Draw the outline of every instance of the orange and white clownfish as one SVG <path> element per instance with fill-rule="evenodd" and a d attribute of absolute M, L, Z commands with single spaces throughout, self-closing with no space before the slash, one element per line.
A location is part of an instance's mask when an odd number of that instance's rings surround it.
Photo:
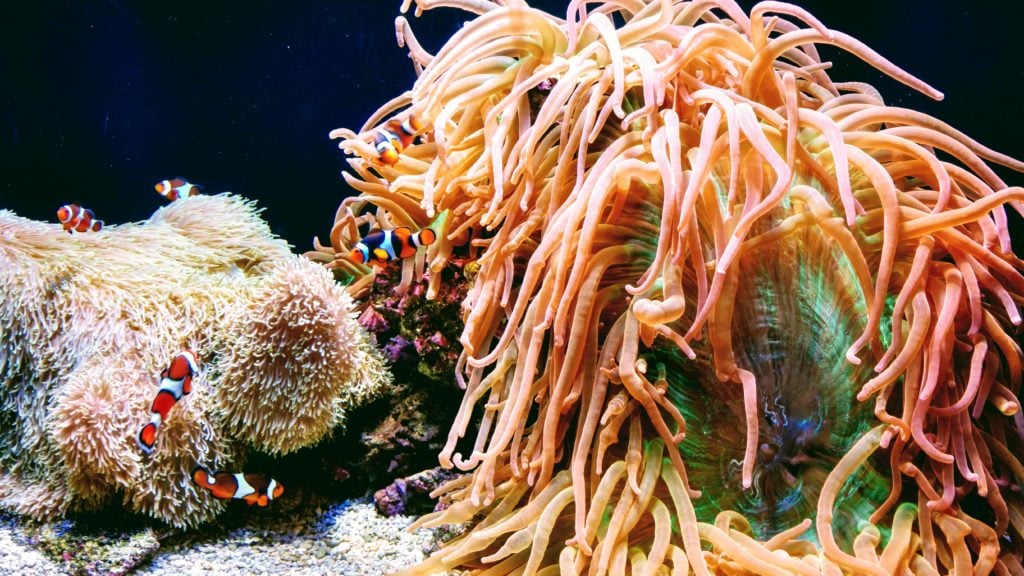
<path fill-rule="evenodd" d="M 203 189 L 201 186 L 190 183 L 183 178 L 178 177 L 173 179 L 161 181 L 155 185 L 155 190 L 170 201 L 174 201 L 180 198 L 195 196 L 201 193 Z"/>
<path fill-rule="evenodd" d="M 141 428 L 137 436 L 137 442 L 140 448 L 147 454 L 151 454 L 155 448 L 156 436 L 158 428 L 167 417 L 168 412 L 178 401 L 183 396 L 190 393 L 192 388 L 192 378 L 199 370 L 198 361 L 192 349 L 187 349 L 173 358 L 169 366 L 160 373 L 161 379 L 158 390 L 150 409 L 151 414 L 150 421 Z"/>
<path fill-rule="evenodd" d="M 57 212 L 57 216 L 65 231 L 69 233 L 76 232 L 97 232 L 103 228 L 103 220 L 96 219 L 92 210 L 83 208 L 77 203 L 72 203 L 61 206 Z"/>
<path fill-rule="evenodd" d="M 396 164 L 402 151 L 411 144 L 414 138 L 424 127 L 423 123 L 414 115 L 410 115 L 403 121 L 392 119 L 376 130 L 374 134 L 374 145 L 381 162 L 388 165 Z"/>
<path fill-rule="evenodd" d="M 428 246 L 436 240 L 436 233 L 430 228 L 425 228 L 415 233 L 408 227 L 399 227 L 391 230 L 378 231 L 372 232 L 363 238 L 350 252 L 350 258 L 359 263 L 369 263 L 384 266 L 388 261 L 407 258 L 413 255 L 420 246 Z"/>
<path fill-rule="evenodd" d="M 284 488 L 282 484 L 261 474 L 246 473 L 212 472 L 202 467 L 198 467 L 193 470 L 192 479 L 195 484 L 210 491 L 215 498 L 222 499 L 240 499 L 251 505 L 255 504 L 264 507 L 283 494 Z"/>

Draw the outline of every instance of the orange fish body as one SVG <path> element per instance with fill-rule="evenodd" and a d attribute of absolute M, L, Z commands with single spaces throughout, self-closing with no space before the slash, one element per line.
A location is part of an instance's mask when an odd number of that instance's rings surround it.
<path fill-rule="evenodd" d="M 71 203 L 60 207 L 57 212 L 58 221 L 62 224 L 63 229 L 69 233 L 76 232 L 82 233 L 91 231 L 96 233 L 103 228 L 103 221 L 95 218 L 94 214 L 91 210 L 82 208 L 78 203 Z"/>
<path fill-rule="evenodd" d="M 423 123 L 414 115 L 410 115 L 403 121 L 392 119 L 385 123 L 383 127 L 377 129 L 374 134 L 374 145 L 380 161 L 388 165 L 396 164 L 402 151 L 412 144 L 414 138 L 423 128 Z"/>
<path fill-rule="evenodd" d="M 192 387 L 192 378 L 198 370 L 198 362 L 194 353 L 190 348 L 175 356 L 168 367 L 161 372 L 161 379 L 158 390 L 150 409 L 150 420 L 140 430 L 137 436 L 137 444 L 148 455 L 154 451 L 157 431 L 173 406 L 185 395 L 190 394 Z"/>
<path fill-rule="evenodd" d="M 284 487 L 274 479 L 268 479 L 265 475 L 248 473 L 212 472 L 201 467 L 197 467 L 193 472 L 192 477 L 194 483 L 199 486 L 210 491 L 215 498 L 222 499 L 240 499 L 251 505 L 257 505 L 264 507 L 283 493 Z"/>
<path fill-rule="evenodd" d="M 181 198 L 196 196 L 202 192 L 202 187 L 191 183 L 180 177 L 161 181 L 155 185 L 155 190 L 169 200 L 173 202 Z"/>
<path fill-rule="evenodd" d="M 432 244 L 436 239 L 436 234 L 431 228 L 425 228 L 415 233 L 408 227 L 399 227 L 392 230 L 378 231 L 370 233 L 357 244 L 350 253 L 350 258 L 359 263 L 367 263 L 382 266 L 393 260 L 408 258 L 415 254 L 418 248 Z"/>

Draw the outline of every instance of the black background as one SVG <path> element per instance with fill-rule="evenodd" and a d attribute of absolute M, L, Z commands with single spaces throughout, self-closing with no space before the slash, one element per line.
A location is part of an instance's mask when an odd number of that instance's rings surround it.
<path fill-rule="evenodd" d="M 313 235 L 326 239 L 338 203 L 349 191 L 338 175 L 346 165 L 327 131 L 343 126 L 357 129 L 375 108 L 410 86 L 416 77 L 406 52 L 395 44 L 393 22 L 400 0 L 152 2 L 84 1 L 1 2 L 0 18 L 0 206 L 34 219 L 53 220 L 58 205 L 78 199 L 109 223 L 142 220 L 165 202 L 153 190 L 154 182 L 181 174 L 212 192 L 230 190 L 259 200 L 273 229 L 301 251 L 310 248 Z M 1020 4 L 993 10 L 995 3 L 874 0 L 804 0 L 800 3 L 830 27 L 850 34 L 946 94 L 945 102 L 935 102 L 888 80 L 837 50 L 822 48 L 823 57 L 834 60 L 833 79 L 867 81 L 880 89 L 888 102 L 921 110 L 948 122 L 996 150 L 1024 159 L 1022 107 L 1024 76 Z M 411 21 L 418 37 L 431 53 L 469 16 L 454 9 L 437 9 Z M 563 15 L 566 0 L 548 0 L 530 4 Z M 1024 177 L 1002 170 L 1011 183 L 1022 183 Z M 754 3 L 740 0 L 746 10 Z"/>

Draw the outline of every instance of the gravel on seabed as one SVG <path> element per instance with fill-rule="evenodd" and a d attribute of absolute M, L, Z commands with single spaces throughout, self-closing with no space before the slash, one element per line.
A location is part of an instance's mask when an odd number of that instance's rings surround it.
<path fill-rule="evenodd" d="M 200 527 L 164 541 L 151 560 L 130 571 L 130 575 L 187 576 L 263 576 L 275 574 L 301 576 L 381 576 L 415 564 L 437 547 L 433 530 L 422 529 L 410 534 L 406 529 L 414 519 L 406 516 L 384 517 L 378 513 L 369 498 L 333 503 L 310 504 L 313 508 L 300 513 L 262 517 L 255 514 L 251 522 L 221 530 Z M 17 522 L 0 523 L 0 575 L 59 576 L 69 574 L 62 565 L 24 543 L 24 534 Z"/>

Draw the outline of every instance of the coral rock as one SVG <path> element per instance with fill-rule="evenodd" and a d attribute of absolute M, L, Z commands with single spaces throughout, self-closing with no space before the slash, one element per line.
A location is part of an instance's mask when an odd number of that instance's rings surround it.
<path fill-rule="evenodd" d="M 384 488 L 377 490 L 374 494 L 374 502 L 378 512 L 386 516 L 393 516 L 401 514 L 420 514 L 434 509 L 436 505 L 430 495 L 437 487 L 454 478 L 459 474 L 438 467 L 403 478 L 399 478 Z"/>

